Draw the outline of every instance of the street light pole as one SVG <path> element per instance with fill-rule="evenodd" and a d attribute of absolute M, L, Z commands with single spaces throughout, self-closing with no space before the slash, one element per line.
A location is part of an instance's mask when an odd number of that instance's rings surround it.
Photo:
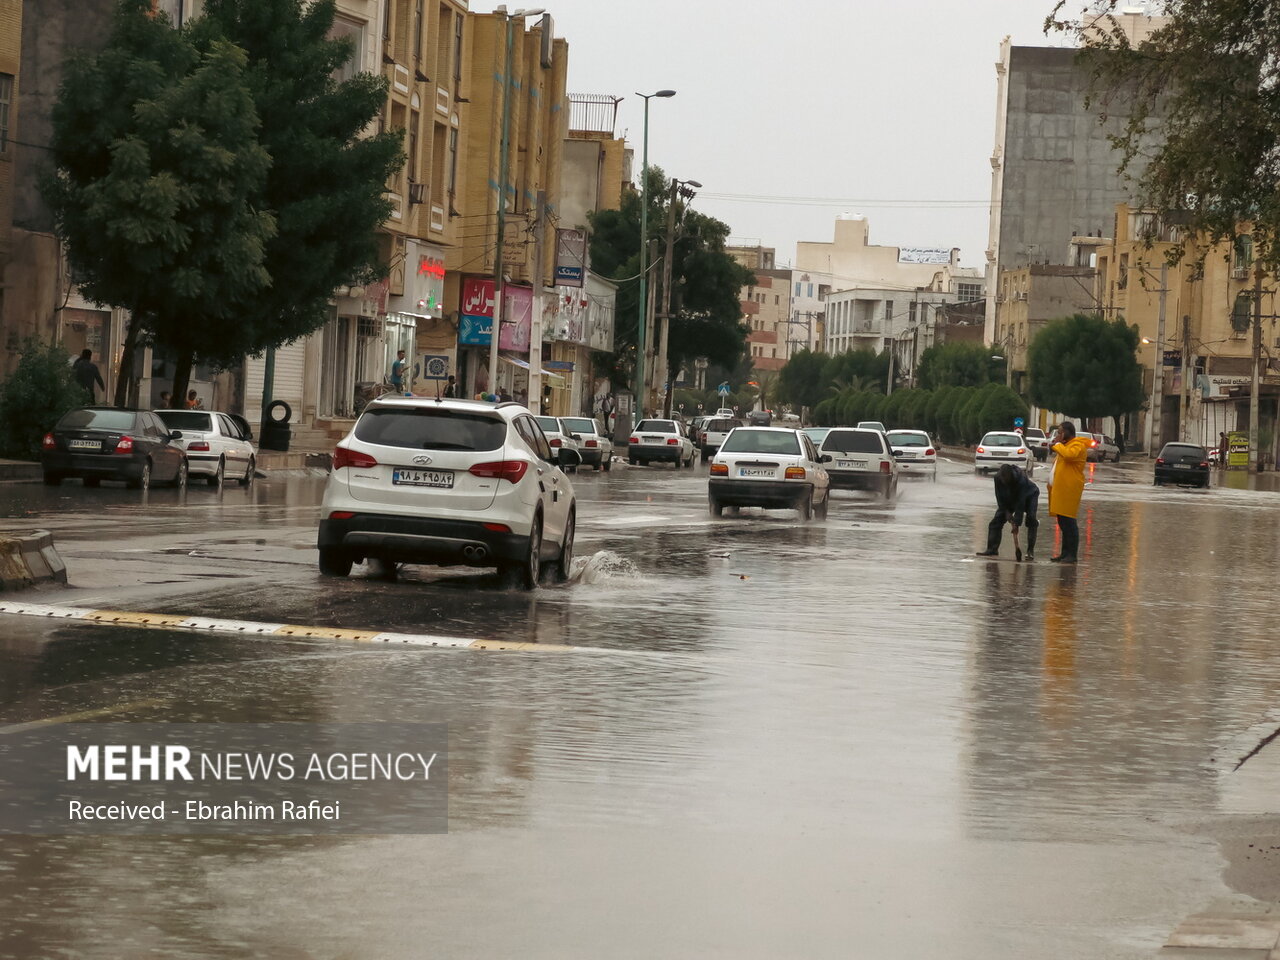
<path fill-rule="evenodd" d="M 654 97 L 668 98 L 675 95 L 675 90 L 660 90 L 652 94 L 636 94 L 644 99 L 642 170 L 640 260 L 638 322 L 637 335 L 634 409 L 633 414 L 633 423 L 642 417 L 645 394 L 645 338 L 648 298 L 648 253 L 647 222 L 648 187 L 648 136 L 649 100 Z"/>
<path fill-rule="evenodd" d="M 494 12 L 504 18 L 505 36 L 505 57 L 502 82 L 502 107 L 497 185 L 498 192 L 496 218 L 497 231 L 494 262 L 494 297 L 489 360 L 489 393 L 498 394 L 498 373 L 500 330 L 502 321 L 505 279 L 504 270 L 505 225 L 506 215 L 505 208 L 508 178 L 510 126 L 510 101 L 512 88 L 513 20 L 543 13 L 542 8 L 520 9 L 508 14 L 503 7 Z"/>
<path fill-rule="evenodd" d="M 1168 265 L 1161 264 L 1157 334 L 1155 342 L 1151 409 L 1147 425 L 1147 457 L 1155 456 L 1155 448 L 1161 441 L 1161 422 L 1163 395 L 1163 357 L 1162 352 L 1165 339 Z"/>

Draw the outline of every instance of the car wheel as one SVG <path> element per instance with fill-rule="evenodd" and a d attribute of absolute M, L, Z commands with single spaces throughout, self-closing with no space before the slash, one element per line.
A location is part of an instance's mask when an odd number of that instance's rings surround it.
<path fill-rule="evenodd" d="M 349 575 L 353 562 L 353 558 L 347 551 L 337 547 L 327 547 L 321 546 L 319 550 L 319 568 L 321 573 L 327 576 L 345 577 Z"/>
<path fill-rule="evenodd" d="M 710 458 L 710 454 L 707 448 L 703 447 L 701 451 L 701 460 L 703 463 L 707 462 Z"/>
<path fill-rule="evenodd" d="M 673 463 L 674 469 L 679 470 L 682 465 L 682 458 L 678 453 L 677 456 Z"/>
<path fill-rule="evenodd" d="M 95 477 L 85 477 L 82 482 L 85 487 L 96 488 L 100 486 L 101 478 Z"/>
<path fill-rule="evenodd" d="M 708 507 L 710 515 L 717 518 L 723 517 L 724 505 L 713 497 L 709 497 L 708 502 Z"/>
<path fill-rule="evenodd" d="M 611 454 L 604 459 L 603 464 L 603 469 L 605 472 L 609 472 L 611 468 L 612 458 Z"/>
<path fill-rule="evenodd" d="M 185 458 L 180 463 L 179 467 L 172 482 L 173 487 L 179 490 L 185 490 L 187 486 L 189 469 L 188 463 Z"/>
<path fill-rule="evenodd" d="M 504 565 L 504 575 L 513 585 L 524 590 L 534 590 L 538 585 L 541 574 L 542 522 L 541 515 L 537 514 L 531 528 L 527 555 L 523 560 Z"/>
<path fill-rule="evenodd" d="M 244 476 L 239 480 L 239 484 L 244 487 L 250 487 L 255 479 L 256 471 L 256 463 L 255 458 L 250 457 L 247 470 Z"/>
<path fill-rule="evenodd" d="M 828 515 L 829 505 L 829 491 L 821 502 L 815 505 L 813 509 L 814 516 L 820 520 L 826 520 Z"/>
<path fill-rule="evenodd" d="M 1121 453 L 1117 452 L 1113 459 L 1114 464 L 1115 463 L 1119 463 L 1121 458 L 1120 454 Z"/>
<path fill-rule="evenodd" d="M 576 523 L 576 511 L 571 509 L 568 518 L 565 535 L 561 547 L 560 556 L 552 569 L 554 583 L 564 583 L 569 580 L 572 566 Z"/>
<path fill-rule="evenodd" d="M 150 485 L 152 465 L 148 459 L 143 465 L 139 477 L 127 481 L 127 487 L 133 489 L 148 490 Z"/>
<path fill-rule="evenodd" d="M 892 499 L 896 491 L 896 483 L 885 484 L 881 492 L 883 499 L 888 500 Z"/>
<path fill-rule="evenodd" d="M 633 457 L 628 457 L 628 461 L 629 465 L 634 466 L 638 463 L 637 459 Z"/>
<path fill-rule="evenodd" d="M 215 488 L 222 488 L 225 478 L 225 460 L 220 458 L 216 467 L 215 474 L 207 478 L 208 485 Z"/>
<path fill-rule="evenodd" d="M 393 582 L 397 579 L 398 564 L 396 562 L 387 560 L 382 558 L 370 557 L 367 562 L 372 576 L 376 579 Z"/>
<path fill-rule="evenodd" d="M 50 472 L 45 472 L 43 475 L 43 484 L 50 486 L 57 486 L 61 485 L 63 478 L 61 474 Z"/>
<path fill-rule="evenodd" d="M 797 508 L 801 522 L 809 522 L 813 515 L 812 492 L 811 492 L 797 503 Z"/>
<path fill-rule="evenodd" d="M 593 466 L 594 472 L 599 472 L 603 470 L 603 460 L 598 460 Z"/>
<path fill-rule="evenodd" d="M 1153 482 L 1155 486 L 1160 486 L 1164 483 L 1163 482 L 1160 478 L 1155 478 Z"/>

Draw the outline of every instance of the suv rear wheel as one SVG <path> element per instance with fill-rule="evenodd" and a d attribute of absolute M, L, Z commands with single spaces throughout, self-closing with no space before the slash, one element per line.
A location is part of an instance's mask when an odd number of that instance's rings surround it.
<path fill-rule="evenodd" d="M 560 556 L 552 569 L 554 582 L 561 583 L 567 582 L 570 578 L 573 559 L 574 542 L 576 523 L 576 512 L 571 510 L 568 519 L 564 539 L 562 543 Z"/>
<path fill-rule="evenodd" d="M 329 576 L 344 577 L 349 575 L 353 562 L 352 556 L 346 551 L 336 547 L 319 547 L 319 568 L 322 574 Z"/>
<path fill-rule="evenodd" d="M 538 585 L 541 573 L 542 519 L 540 514 L 535 517 L 530 533 L 527 556 L 523 560 L 505 564 L 502 569 L 505 578 L 513 581 L 515 586 L 525 590 L 534 590 Z"/>

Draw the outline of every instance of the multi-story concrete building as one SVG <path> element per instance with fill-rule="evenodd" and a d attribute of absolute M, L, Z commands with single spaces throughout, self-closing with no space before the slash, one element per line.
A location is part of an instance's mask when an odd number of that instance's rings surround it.
<path fill-rule="evenodd" d="M 1027 390 L 1027 354 L 1030 343 L 1048 321 L 1079 313 L 1097 313 L 1100 306 L 1095 293 L 1097 270 L 1089 266 L 1061 266 L 1032 264 L 1000 274 L 996 297 L 996 320 L 990 343 L 1002 349 L 1007 359 L 1007 383 L 1022 394 Z"/>
<path fill-rule="evenodd" d="M 1100 123 L 1101 105 L 1085 106 L 1090 89 L 1089 65 L 1080 62 L 1077 49 L 1015 46 L 1006 38 L 1000 46 L 1000 60 L 996 63 L 997 87 L 995 144 L 991 158 L 992 182 L 986 273 L 988 289 L 995 289 L 1001 274 L 1033 264 L 1068 265 L 1072 237 L 1110 234 L 1115 204 L 1128 201 L 1132 189 L 1117 171 L 1121 158 L 1107 137 L 1123 131 L 1127 118 L 1122 102 L 1110 102 L 1106 108 L 1107 123 Z M 1137 43 L 1164 22 L 1143 13 L 1121 12 L 1115 21 Z M 987 309 L 987 338 L 995 338 L 996 302 L 990 300 Z"/>
<path fill-rule="evenodd" d="M 14 172 L 18 135 L 17 93 L 19 89 L 23 4 L 22 0 L 0 0 L 0 322 L 5 316 L 4 306 L 7 268 L 12 251 Z"/>
<path fill-rule="evenodd" d="M 831 276 L 821 272 L 792 269 L 790 278 L 791 292 L 791 317 L 786 336 L 789 356 L 802 349 L 822 350 L 824 341 L 826 299 L 833 288 Z"/>
<path fill-rule="evenodd" d="M 842 217 L 835 221 L 833 242 L 797 242 L 795 270 L 828 276 L 833 290 L 847 290 L 860 288 L 913 290 L 930 285 L 941 266 L 959 267 L 959 248 L 875 246 L 869 242 L 869 222 L 863 217 Z"/>
<path fill-rule="evenodd" d="M 758 245 L 731 242 L 725 249 L 733 259 L 754 272 L 756 282 L 743 288 L 740 299 L 743 320 L 749 327 L 748 348 L 754 370 L 767 374 L 779 371 L 789 357 L 793 341 L 790 336 L 791 316 L 791 269 L 776 269 L 776 250 Z"/>

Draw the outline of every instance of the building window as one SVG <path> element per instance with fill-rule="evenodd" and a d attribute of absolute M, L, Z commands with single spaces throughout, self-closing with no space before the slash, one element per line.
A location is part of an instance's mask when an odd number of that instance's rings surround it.
<path fill-rule="evenodd" d="M 9 128 L 10 109 L 13 98 L 14 75 L 9 74 L 0 74 L 0 153 L 6 152 L 7 147 Z"/>
<path fill-rule="evenodd" d="M 409 153 L 408 161 L 409 182 L 420 182 L 419 147 L 420 113 L 412 110 L 408 134 L 408 149 Z"/>
<path fill-rule="evenodd" d="M 802 286 L 800 282 L 795 282 L 795 297 L 797 298 L 801 297 L 801 288 Z"/>
<path fill-rule="evenodd" d="M 456 193 L 458 149 L 459 132 L 456 127 L 451 127 L 449 134 L 449 159 L 448 192 L 451 210 L 454 205 Z"/>
<path fill-rule="evenodd" d="M 422 56 L 422 46 L 424 23 L 424 15 L 423 6 L 424 0 L 416 0 L 414 15 L 414 43 L 413 52 L 415 64 L 419 64 Z"/>
<path fill-rule="evenodd" d="M 392 33 L 392 0 L 384 0 L 383 7 L 383 12 L 384 26 L 383 37 L 384 41 L 390 41 Z"/>
<path fill-rule="evenodd" d="M 814 286 L 811 282 L 807 286 L 807 297 L 811 299 L 814 295 Z"/>
<path fill-rule="evenodd" d="M 974 283 L 957 283 L 957 292 L 958 296 L 961 301 L 968 301 L 977 300 L 982 298 L 981 289 L 981 285 Z"/>
<path fill-rule="evenodd" d="M 891 321 L 893 314 L 893 301 L 889 300 L 884 301 L 884 319 L 886 322 Z"/>
<path fill-rule="evenodd" d="M 330 33 L 330 38 L 349 38 L 352 43 L 352 50 L 351 57 L 342 65 L 335 70 L 333 75 L 335 80 L 340 83 L 349 80 L 362 71 L 362 56 L 364 25 L 356 21 L 336 15 Z"/>
<path fill-rule="evenodd" d="M 775 306 L 780 304 L 780 295 L 775 295 Z"/>

